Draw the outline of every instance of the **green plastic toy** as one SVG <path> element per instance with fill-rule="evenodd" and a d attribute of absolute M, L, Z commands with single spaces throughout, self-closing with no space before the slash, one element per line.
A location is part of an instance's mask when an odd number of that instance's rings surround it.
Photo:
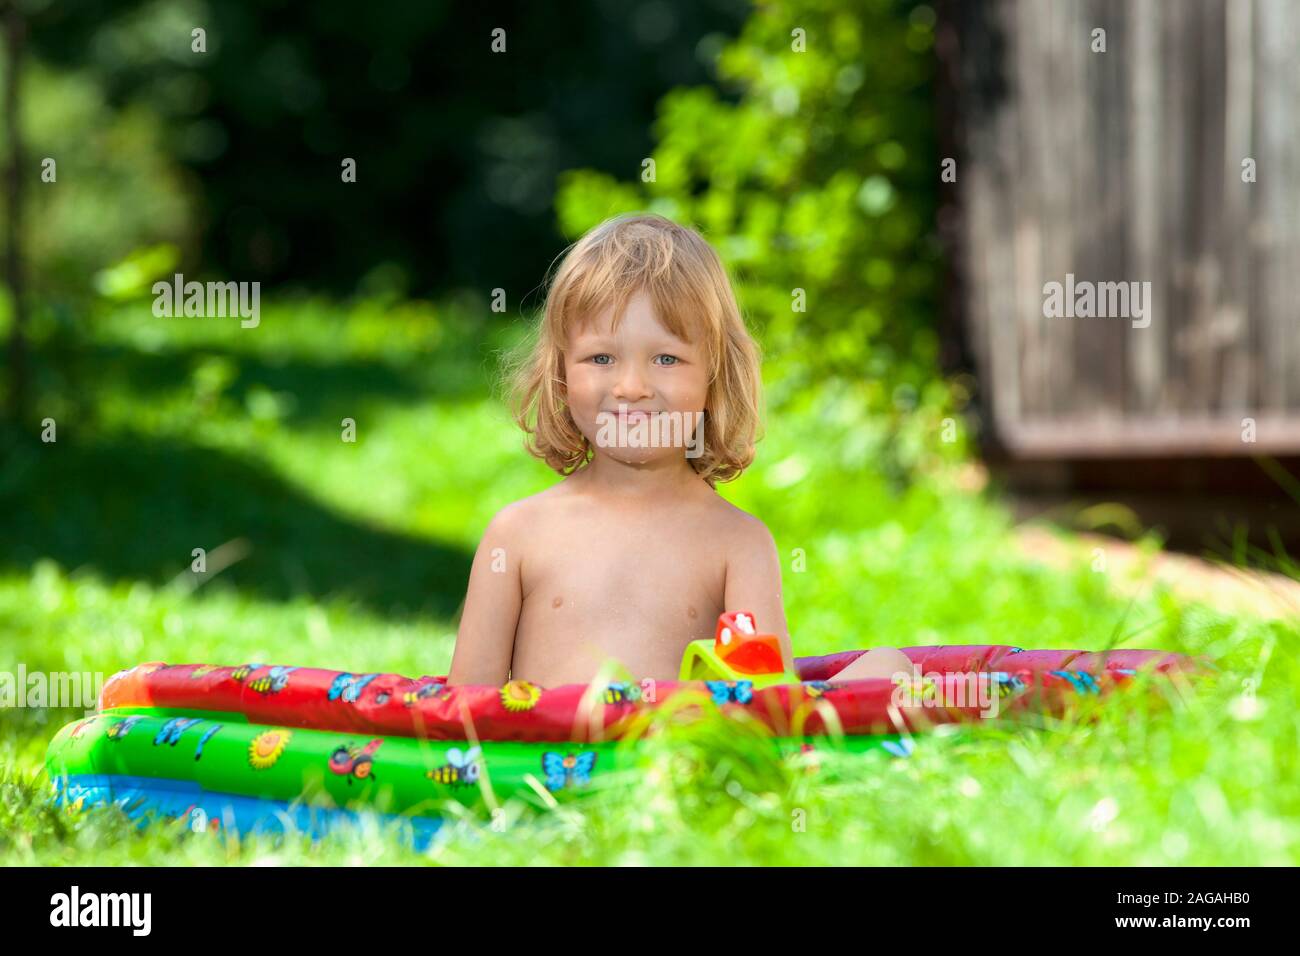
<path fill-rule="evenodd" d="M 754 614 L 746 611 L 727 612 L 720 616 L 713 641 L 703 639 L 691 642 L 685 651 L 679 675 L 680 680 L 748 680 L 755 689 L 784 684 L 798 684 L 801 680 L 796 673 L 785 668 L 779 639 L 774 635 L 756 633 Z"/>

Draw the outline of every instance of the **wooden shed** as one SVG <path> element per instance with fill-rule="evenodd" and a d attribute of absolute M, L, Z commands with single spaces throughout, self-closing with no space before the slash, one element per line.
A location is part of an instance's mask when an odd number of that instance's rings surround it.
<path fill-rule="evenodd" d="M 945 183 L 941 220 L 954 268 L 949 307 L 950 328 L 978 379 L 986 449 L 1014 480 L 1072 491 L 1091 484 L 1160 496 L 1179 489 L 1223 500 L 1278 492 L 1278 482 L 1251 459 L 1269 455 L 1289 467 L 1300 452 L 1300 5 L 1289 0 L 997 0 L 987 3 L 940 3 L 938 33 L 941 153 L 956 160 L 955 182 Z"/>

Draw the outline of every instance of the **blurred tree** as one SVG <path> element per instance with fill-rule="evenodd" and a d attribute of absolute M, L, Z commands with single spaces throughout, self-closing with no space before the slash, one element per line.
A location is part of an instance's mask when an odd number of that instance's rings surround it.
<path fill-rule="evenodd" d="M 10 324 L 8 347 L 8 365 L 10 380 L 8 411 L 11 420 L 16 423 L 25 421 L 29 397 L 26 328 L 26 299 L 23 267 L 22 226 L 23 202 L 23 155 L 20 116 L 21 91 L 20 78 L 27 25 L 22 14 L 13 3 L 6 0 L 0 7 L 4 44 L 4 125 L 7 150 L 5 169 L 6 216 L 4 277 L 9 296 Z"/>
<path fill-rule="evenodd" d="M 174 160 L 198 178 L 204 217 L 196 223 L 202 266 L 233 278 L 299 282 L 350 293 L 358 283 L 397 294 L 434 292 L 456 285 L 506 289 L 514 303 L 536 285 L 558 240 L 551 203 L 559 170 L 581 163 L 616 173 L 631 169 L 650 148 L 647 126 L 657 98 L 674 84 L 705 82 L 711 52 L 738 31 L 748 8 L 742 0 L 673 4 L 660 0 L 580 0 L 563 8 L 519 0 L 488 5 L 443 1 L 358 5 L 342 0 L 225 0 L 66 1 L 45 7 L 33 32 L 33 52 L 60 74 L 87 74 L 113 109 L 145 111 L 165 124 L 166 143 L 152 165 Z M 344 183 L 341 163 L 356 161 L 356 183 Z M 505 30 L 505 53 L 492 52 L 496 28 Z M 202 28 L 205 52 L 196 52 L 191 36 Z"/>
<path fill-rule="evenodd" d="M 65 401 L 50 396 L 74 396 L 80 373 L 73 344 L 98 292 L 125 292 L 127 270 L 117 269 L 112 290 L 104 287 L 104 271 L 115 262 L 141 262 L 140 249 L 153 251 L 143 259 L 156 269 L 173 265 L 185 249 L 198 250 L 197 187 L 167 150 L 163 119 L 141 102 L 109 103 L 101 76 L 89 68 L 51 67 L 44 55 L 64 10 L 47 0 L 4 0 L 6 43 L 0 47 L 0 65 L 6 79 L 5 120 L 0 126 L 0 154 L 7 158 L 3 228 L 6 244 L 3 294 L 0 298 L 0 331 L 9 339 L 3 368 L 11 420 L 24 423 L 19 433 L 32 436 L 32 424 L 23 408 L 41 396 L 41 417 L 69 411 Z M 148 288 L 138 268 L 132 285 L 136 294 Z M 113 9 L 117 15 L 128 16 L 134 7 L 125 1 Z M 93 396 L 79 395 L 86 408 L 93 407 Z M 148 50 L 134 49 L 134 56 L 149 56 Z M 28 363 L 28 351 L 40 360 Z"/>
<path fill-rule="evenodd" d="M 110 102 L 101 73 L 84 66 L 51 65 L 46 55 L 50 35 L 56 35 L 64 9 L 45 0 L 8 0 L 6 6 L 25 24 L 26 56 L 22 65 L 5 55 L 5 74 L 15 76 L 12 121 L 0 127 L 0 143 L 7 152 L 20 142 L 24 156 L 19 177 L 28 209 L 21 227 L 22 244 L 27 251 L 32 304 L 59 314 L 86 304 L 97 271 L 127 256 L 144 244 L 164 242 L 192 252 L 198 250 L 197 183 L 169 153 L 163 120 L 142 101 Z M 133 7 L 124 1 L 114 9 L 127 16 Z M 150 57 L 147 48 L 135 48 L 133 57 Z M 7 228 L 17 227 L 6 210 Z"/>

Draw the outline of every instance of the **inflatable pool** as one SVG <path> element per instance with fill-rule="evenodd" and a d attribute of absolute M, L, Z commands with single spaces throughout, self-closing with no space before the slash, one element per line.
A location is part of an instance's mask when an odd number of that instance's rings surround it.
<path fill-rule="evenodd" d="M 366 820 L 407 826 L 417 846 L 425 846 L 436 834 L 449 800 L 471 808 L 525 794 L 547 803 L 581 796 L 636 765 L 636 749 L 656 711 L 670 710 L 679 717 L 712 708 L 763 725 L 775 757 L 827 745 L 852 753 L 907 756 L 915 733 L 929 726 L 1033 710 L 1061 712 L 1079 695 L 1101 695 L 1144 670 L 1166 672 L 1195 666 L 1185 657 L 1157 651 L 1028 651 L 1005 645 L 903 647 L 924 678 L 905 688 L 888 679 L 828 681 L 863 651 L 795 659 L 797 673 L 783 673 L 776 638 L 756 633 L 751 614 L 723 614 L 713 641 L 696 641 L 686 650 L 679 681 L 609 682 L 546 688 L 518 679 L 499 686 L 446 686 L 445 678 L 347 672 L 257 663 L 229 666 L 145 663 L 114 675 L 102 689 L 97 713 L 60 729 L 48 748 L 46 763 L 57 801 L 73 809 L 116 802 L 135 818 L 185 818 L 194 829 L 322 834 Z"/>

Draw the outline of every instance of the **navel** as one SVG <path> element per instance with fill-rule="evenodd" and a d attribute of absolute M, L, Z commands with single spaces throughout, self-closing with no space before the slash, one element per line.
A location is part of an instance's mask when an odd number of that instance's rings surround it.
<path fill-rule="evenodd" d="M 698 612 L 694 606 L 688 606 L 688 616 L 693 619 L 698 617 Z"/>
<path fill-rule="evenodd" d="M 557 596 L 553 598 L 552 605 L 553 609 L 559 609 L 563 604 L 563 600 L 562 596 Z"/>

